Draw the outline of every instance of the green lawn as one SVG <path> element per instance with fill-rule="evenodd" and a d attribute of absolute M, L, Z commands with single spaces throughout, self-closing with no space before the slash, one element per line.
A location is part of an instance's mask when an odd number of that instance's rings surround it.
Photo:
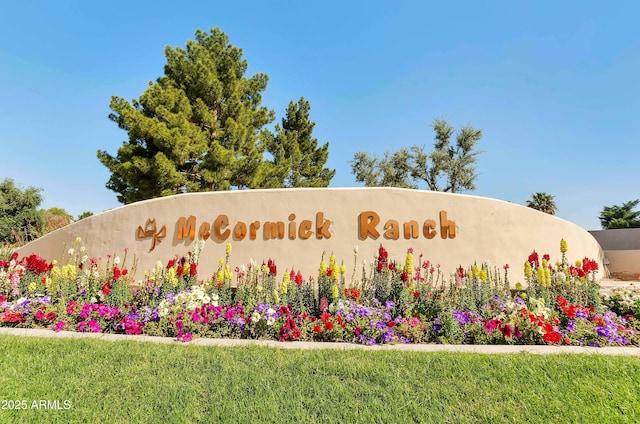
<path fill-rule="evenodd" d="M 561 355 L 437 353 L 357 350 L 299 350 L 262 347 L 210 347 L 176 343 L 167 345 L 129 341 L 119 342 L 85 339 L 56 339 L 0 335 L 0 422 L 176 423 L 209 422 L 283 423 L 315 422 L 338 423 L 403 422 L 448 423 L 472 422 L 635 423 L 640 421 L 640 357 L 594 355 Z M 34 408 L 43 400 L 60 409 Z M 27 409 L 15 410 L 16 401 Z"/>

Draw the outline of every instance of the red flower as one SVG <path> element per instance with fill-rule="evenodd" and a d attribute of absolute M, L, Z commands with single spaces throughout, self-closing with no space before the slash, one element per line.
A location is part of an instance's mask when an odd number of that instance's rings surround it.
<path fill-rule="evenodd" d="M 175 259 L 171 259 L 167 264 L 166 268 L 168 269 L 173 267 L 174 266 L 176 262 Z"/>
<path fill-rule="evenodd" d="M 299 286 L 302 285 L 303 281 L 303 277 L 299 271 L 295 276 L 294 282 Z"/>
<path fill-rule="evenodd" d="M 318 333 L 322 331 L 321 325 L 317 324 L 313 327 L 313 332 L 316 333 Z"/>
<path fill-rule="evenodd" d="M 283 305 L 279 309 L 279 314 L 283 316 L 289 316 L 290 312 L 289 308 L 288 307 Z"/>
<path fill-rule="evenodd" d="M 103 286 L 102 288 L 102 292 L 105 296 L 110 294 L 111 290 L 111 287 L 107 281 Z"/>
<path fill-rule="evenodd" d="M 332 315 L 326 312 L 323 312 L 320 316 L 321 321 L 325 322 L 325 323 L 330 320 L 331 316 Z"/>
<path fill-rule="evenodd" d="M 513 332 L 513 330 L 511 326 L 509 325 L 504 325 L 500 327 L 500 330 L 502 334 L 505 338 L 509 338 L 512 336 Z"/>
<path fill-rule="evenodd" d="M 420 297 L 420 293 L 416 291 L 413 293 L 413 297 L 416 299 L 419 299 Z"/>
<path fill-rule="evenodd" d="M 179 265 L 177 269 L 177 276 L 180 277 L 183 275 L 184 271 L 184 267 L 181 265 Z"/>
<path fill-rule="evenodd" d="M 113 280 L 116 281 L 120 278 L 121 274 L 121 270 L 116 266 L 114 266 L 113 271 Z"/>
<path fill-rule="evenodd" d="M 396 322 L 392 320 L 393 321 L 389 321 L 388 324 L 389 327 L 392 328 L 396 325 Z"/>
<path fill-rule="evenodd" d="M 408 281 L 408 273 L 405 271 L 404 270 L 401 274 L 401 280 L 404 282 Z"/>
<path fill-rule="evenodd" d="M 45 316 L 46 320 L 47 320 L 51 321 L 55 319 L 56 315 L 57 314 L 53 311 L 49 311 Z"/>
<path fill-rule="evenodd" d="M 35 318 L 40 321 L 41 319 L 42 321 L 45 317 L 45 316 L 44 312 L 40 309 L 38 309 L 35 314 Z"/>
<path fill-rule="evenodd" d="M 325 322 L 325 327 L 327 331 L 331 331 L 333 329 L 333 325 L 332 321 L 329 321 Z"/>
<path fill-rule="evenodd" d="M 196 276 L 197 274 L 197 264 L 195 263 L 191 263 L 189 269 L 189 275 L 192 276 Z"/>
<path fill-rule="evenodd" d="M 550 343 L 560 343 L 562 339 L 562 335 L 558 332 L 556 331 L 552 331 L 544 334 L 544 341 Z"/>

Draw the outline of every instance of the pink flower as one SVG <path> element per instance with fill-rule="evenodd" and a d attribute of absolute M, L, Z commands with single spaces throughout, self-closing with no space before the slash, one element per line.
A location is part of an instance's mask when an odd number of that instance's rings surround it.
<path fill-rule="evenodd" d="M 65 325 L 65 322 L 61 321 L 59 321 L 55 324 L 54 329 L 54 331 L 58 332 L 63 330 Z"/>

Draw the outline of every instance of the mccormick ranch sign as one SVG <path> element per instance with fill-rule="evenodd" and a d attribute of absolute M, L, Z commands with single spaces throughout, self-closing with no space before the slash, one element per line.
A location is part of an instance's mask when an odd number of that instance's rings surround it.
<path fill-rule="evenodd" d="M 325 217 L 325 212 L 316 212 L 314 220 L 304 219 L 298 221 L 295 213 L 288 214 L 287 221 L 262 221 L 256 220 L 248 222 L 239 220 L 231 222 L 227 214 L 219 214 L 212 222 L 206 221 L 198 223 L 197 216 L 179 217 L 174 226 L 176 230 L 173 237 L 177 240 L 214 240 L 218 242 L 252 240 L 288 240 L 331 239 L 332 235 L 331 225 L 333 221 Z M 427 219 L 420 223 L 416 220 L 400 221 L 388 218 L 382 225 L 379 215 L 373 211 L 364 211 L 357 215 L 357 232 L 359 240 L 371 239 L 376 240 L 382 236 L 385 240 L 399 240 L 401 237 L 406 240 L 422 238 L 433 239 L 440 231 L 441 239 L 456 238 L 456 223 L 448 218 L 446 211 L 439 211 L 439 227 L 435 219 Z M 156 218 L 148 218 L 145 224 L 137 227 L 136 236 L 138 240 L 151 239 L 150 253 L 167 235 L 167 225 L 158 226 Z"/>
<path fill-rule="evenodd" d="M 465 267 L 486 261 L 497 267 L 510 264 L 510 282 L 522 281 L 522 264 L 533 250 L 559 258 L 559 242 L 563 237 L 569 244 L 571 257 L 595 257 L 602 267 L 603 253 L 595 239 L 585 230 L 571 223 L 526 207 L 499 200 L 473 196 L 397 188 L 316 188 L 231 191 L 184 194 L 138 202 L 88 217 L 47 235 L 19 249 L 21 255 L 36 253 L 49 260 L 59 260 L 79 236 L 89 256 L 123 255 L 125 249 L 137 259 L 137 278 L 142 278 L 144 271 L 153 269 L 159 261 L 163 264 L 194 249 L 196 243 L 204 243 L 198 266 L 199 278 L 206 280 L 216 271 L 219 259 L 225 257 L 225 246 L 230 243 L 233 247 L 230 267 L 271 260 L 282 270 L 299 270 L 305 278 L 316 278 L 323 255 L 333 255 L 348 268 L 345 277 L 358 279 L 369 274 L 379 246 L 383 245 L 389 253 L 389 259 L 403 263 L 408 249 L 413 249 L 415 257 L 438 265 L 446 277 L 459 266 Z"/>

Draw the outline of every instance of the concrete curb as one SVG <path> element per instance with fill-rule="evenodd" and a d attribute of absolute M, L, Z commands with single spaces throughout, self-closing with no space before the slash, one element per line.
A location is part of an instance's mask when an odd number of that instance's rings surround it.
<path fill-rule="evenodd" d="M 368 346 L 350 343 L 326 342 L 282 342 L 267 340 L 222 339 L 213 339 L 204 338 L 194 339 L 185 345 L 228 347 L 245 346 L 257 346 L 284 349 L 300 349 L 305 350 L 316 349 L 387 351 L 391 350 L 423 352 L 445 352 L 495 354 L 586 354 L 640 356 L 640 348 L 634 347 L 604 347 L 600 348 L 576 346 L 520 345 L 460 345 L 418 344 L 404 345 L 399 344 Z M 83 333 L 66 331 L 56 332 L 45 329 L 32 329 L 0 327 L 0 334 L 22 337 L 71 338 L 90 338 L 114 342 L 129 341 L 171 344 L 183 344 L 172 338 L 138 335 L 109 334 L 97 333 Z"/>

